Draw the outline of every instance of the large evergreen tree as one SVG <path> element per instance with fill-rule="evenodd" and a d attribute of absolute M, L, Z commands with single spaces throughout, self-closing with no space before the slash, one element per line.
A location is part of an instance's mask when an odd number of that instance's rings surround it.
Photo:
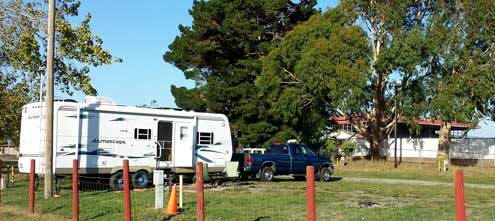
<path fill-rule="evenodd" d="M 172 86 L 172 92 L 178 106 L 188 110 L 215 112 L 224 113 L 229 117 L 234 136 L 243 144 L 259 145 L 271 139 L 277 139 L 272 136 L 284 127 L 276 117 L 265 108 L 266 104 L 254 84 L 255 79 L 261 72 L 261 58 L 267 55 L 270 49 L 274 47 L 298 22 L 307 20 L 314 12 L 315 0 L 301 0 L 298 4 L 288 0 L 232 0 L 210 0 L 208 1 L 195 1 L 190 13 L 193 18 L 193 23 L 191 27 L 179 26 L 180 34 L 169 47 L 169 51 L 165 53 L 164 60 L 173 64 L 184 72 L 186 78 L 196 81 L 196 87 L 191 89 Z M 285 139 L 294 133 L 278 138 Z"/>
<path fill-rule="evenodd" d="M 270 106 L 272 112 L 277 113 L 281 120 L 293 130 L 303 142 L 312 143 L 317 143 L 329 125 L 330 115 L 338 113 L 338 110 L 346 110 L 352 113 L 359 113 L 364 104 L 362 99 L 368 95 L 367 88 L 367 73 L 369 66 L 369 61 L 368 57 L 369 51 L 366 39 L 366 33 L 358 26 L 354 24 L 358 16 L 343 5 L 340 5 L 322 15 L 315 15 L 307 22 L 303 23 L 287 34 L 278 46 L 272 50 L 268 56 L 264 59 L 263 72 L 258 78 L 256 84 L 260 89 Z"/>

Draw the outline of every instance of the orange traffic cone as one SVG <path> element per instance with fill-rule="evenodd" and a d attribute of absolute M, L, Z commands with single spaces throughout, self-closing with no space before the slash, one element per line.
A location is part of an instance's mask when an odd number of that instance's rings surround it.
<path fill-rule="evenodd" d="M 177 210 L 176 192 L 176 186 L 174 183 L 172 190 L 167 206 L 166 210 L 164 210 L 161 212 L 170 215 L 178 215 L 179 213 Z"/>

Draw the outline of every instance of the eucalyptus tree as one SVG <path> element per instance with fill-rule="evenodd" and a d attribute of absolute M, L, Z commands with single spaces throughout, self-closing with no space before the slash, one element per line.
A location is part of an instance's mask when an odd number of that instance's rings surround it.
<path fill-rule="evenodd" d="M 472 1 L 461 0 L 457 1 L 438 1 L 435 14 L 431 18 L 431 27 L 427 33 L 431 50 L 428 59 L 428 68 L 425 79 L 425 99 L 427 106 L 426 115 L 432 118 L 441 119 L 442 123 L 439 132 L 439 145 L 438 158 L 446 159 L 448 154 L 452 122 L 466 123 L 475 126 L 480 119 L 490 114 L 490 108 L 493 108 L 493 101 L 495 97 L 495 19 L 493 15 L 495 11 L 495 2 L 490 0 Z"/>

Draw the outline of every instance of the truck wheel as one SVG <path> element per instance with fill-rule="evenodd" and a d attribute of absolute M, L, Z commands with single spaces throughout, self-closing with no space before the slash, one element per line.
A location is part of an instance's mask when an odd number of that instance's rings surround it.
<path fill-rule="evenodd" d="M 325 167 L 320 170 L 320 176 L 319 174 L 320 181 L 329 182 L 331 180 L 331 176 L 332 174 L 328 168 L 326 167 Z"/>
<path fill-rule="evenodd" d="M 109 180 L 109 184 L 111 189 L 114 190 L 122 190 L 124 187 L 124 182 L 123 173 L 120 171 L 111 176 Z"/>
<path fill-rule="evenodd" d="M 145 171 L 142 170 L 137 172 L 133 174 L 132 175 L 132 184 L 134 188 L 145 188 L 148 184 L 150 179 L 148 173 Z"/>
<path fill-rule="evenodd" d="M 260 181 L 266 182 L 270 182 L 273 181 L 274 177 L 274 172 L 272 168 L 268 166 L 265 166 L 262 170 L 260 176 Z"/>

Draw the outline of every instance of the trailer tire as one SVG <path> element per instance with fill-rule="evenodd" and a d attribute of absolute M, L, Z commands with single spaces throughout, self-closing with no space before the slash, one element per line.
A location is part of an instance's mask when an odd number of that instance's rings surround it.
<path fill-rule="evenodd" d="M 325 182 L 329 182 L 331 180 L 331 176 L 332 174 L 328 167 L 325 167 L 321 169 L 320 172 L 319 176 L 320 180 L 321 181 Z"/>
<path fill-rule="evenodd" d="M 132 184 L 134 188 L 138 188 L 139 189 L 147 187 L 150 179 L 148 174 L 146 171 L 140 170 L 133 174 L 132 175 Z"/>
<path fill-rule="evenodd" d="M 34 184 L 35 192 L 37 192 L 39 187 L 40 179 L 38 175 L 36 173 L 35 178 L 35 183 Z"/>
<path fill-rule="evenodd" d="M 260 181 L 265 182 L 272 182 L 274 179 L 274 172 L 272 168 L 268 166 L 265 166 L 262 170 L 260 176 Z"/>
<path fill-rule="evenodd" d="M 109 185 L 112 190 L 122 190 L 124 187 L 124 180 L 122 171 L 119 171 L 111 176 L 109 180 Z"/>

